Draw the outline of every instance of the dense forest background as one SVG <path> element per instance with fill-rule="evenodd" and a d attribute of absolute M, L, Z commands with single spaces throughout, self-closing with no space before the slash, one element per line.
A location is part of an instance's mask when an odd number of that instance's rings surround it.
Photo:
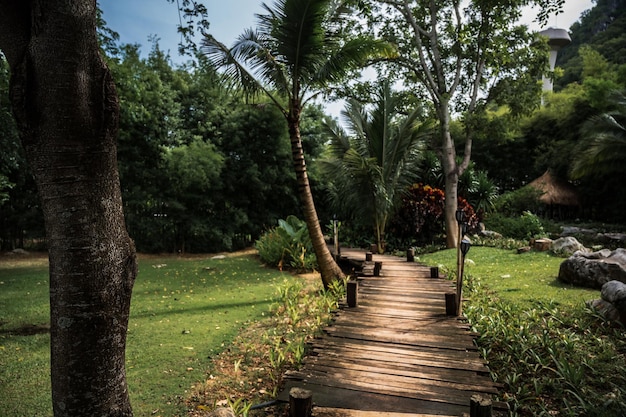
<path fill-rule="evenodd" d="M 103 52 L 116 80 L 121 106 L 118 157 L 127 226 L 140 252 L 211 252 L 249 247 L 263 232 L 291 214 L 300 217 L 286 123 L 275 107 L 261 101 L 250 102 L 231 90 L 216 70 L 200 56 L 183 65 L 174 66 L 155 38 L 145 59 L 138 45 L 121 45 L 103 21 L 100 32 Z M 574 176 L 572 166 L 586 154 L 590 136 L 588 123 L 601 115 L 612 114 L 623 123 L 626 114 L 622 94 L 626 87 L 626 0 L 600 0 L 570 28 L 572 43 L 561 50 L 557 63 L 555 91 L 544 96 L 544 104 L 523 115 L 510 106 L 492 103 L 479 122 L 472 153 L 473 165 L 461 180 L 460 194 L 482 217 L 497 209 L 516 216 L 521 210 L 494 200 L 512 202 L 511 194 L 549 170 L 554 176 L 575 186 L 581 198 L 581 206 L 568 213 L 569 219 L 626 224 L 626 195 L 623 191 L 626 164 L 608 169 L 582 169 Z M 0 245 L 2 250 L 45 247 L 43 221 L 32 176 L 23 155 L 8 99 L 9 70 L 3 58 L 0 62 Z M 373 233 L 356 215 L 336 202 L 343 196 L 333 195 L 334 179 L 324 174 L 322 161 L 328 158 L 331 120 L 320 105 L 308 105 L 303 116 L 302 135 L 314 195 L 322 226 L 336 216 L 364 238 Z M 420 155 L 419 168 L 414 182 L 436 189 L 444 188 L 441 169 L 436 157 L 434 141 L 428 142 Z M 394 224 L 406 222 L 406 211 L 399 210 Z M 466 121 L 457 120 L 453 127 L 460 136 Z M 545 207 L 528 207 L 543 215 L 549 214 Z M 624 147 L 614 150 L 626 162 Z M 406 107 L 416 102 L 414 98 L 405 100 Z M 422 118 L 427 122 L 429 111 L 424 109 Z"/>

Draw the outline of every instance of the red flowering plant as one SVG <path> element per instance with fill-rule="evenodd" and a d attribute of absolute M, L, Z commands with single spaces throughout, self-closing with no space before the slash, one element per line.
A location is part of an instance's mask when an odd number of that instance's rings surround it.
<path fill-rule="evenodd" d="M 403 196 L 401 205 L 391 222 L 389 230 L 400 246 L 427 244 L 434 243 L 438 236 L 442 237 L 444 233 L 445 193 L 440 189 L 419 183 L 411 186 Z M 470 232 L 478 226 L 478 218 L 473 208 L 466 199 L 459 197 L 457 206 L 465 212 Z"/>

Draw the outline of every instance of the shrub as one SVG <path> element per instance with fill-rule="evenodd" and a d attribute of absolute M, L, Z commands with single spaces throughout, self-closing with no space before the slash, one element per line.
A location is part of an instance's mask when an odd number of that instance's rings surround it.
<path fill-rule="evenodd" d="M 509 217 L 500 213 L 495 213 L 488 215 L 485 219 L 485 225 L 488 230 L 493 230 L 498 232 L 504 236 L 509 238 L 526 240 L 527 239 L 536 238 L 545 236 L 545 234 L 541 221 L 537 216 L 526 210 L 521 216 L 515 217 Z"/>
<path fill-rule="evenodd" d="M 271 266 L 281 268 L 290 268 L 300 271 L 309 271 L 315 269 L 317 262 L 312 246 L 307 227 L 305 222 L 294 216 L 289 216 L 287 219 L 278 221 L 279 225 L 262 235 L 256 243 L 256 248 L 262 261 Z"/>
<path fill-rule="evenodd" d="M 388 243 L 397 241 L 397 244 L 403 247 L 428 244 L 434 243 L 437 237 L 444 236 L 445 195 L 443 190 L 419 183 L 411 186 L 403 197 L 401 207 L 390 223 L 389 231 L 393 238 L 388 236 Z M 464 198 L 458 197 L 458 207 L 465 212 L 470 230 L 474 230 L 479 222 L 472 206 Z"/>
<path fill-rule="evenodd" d="M 495 201 L 494 205 L 497 212 L 511 217 L 518 216 L 527 211 L 538 212 L 541 208 L 541 204 L 539 201 L 542 192 L 532 187 L 524 187 L 517 190 L 505 193 L 498 197 Z"/>

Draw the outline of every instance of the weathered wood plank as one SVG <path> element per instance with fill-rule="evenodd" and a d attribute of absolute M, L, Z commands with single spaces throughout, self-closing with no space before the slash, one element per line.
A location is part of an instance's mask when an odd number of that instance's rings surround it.
<path fill-rule="evenodd" d="M 445 293 L 454 290 L 453 283 L 444 278 L 430 278 L 430 268 L 398 258 L 374 254 L 364 268 L 370 276 L 374 262 L 383 262 L 379 277 L 364 276 L 358 277 L 358 306 L 339 311 L 323 336 L 311 342 L 312 349 L 301 370 L 286 373 L 286 387 L 281 396 L 292 387 L 297 386 L 313 390 L 313 403 L 325 409 L 353 409 L 383 417 L 386 413 L 416 413 L 456 416 L 469 411 L 470 397 L 476 394 L 489 396 L 498 393 L 499 385 L 492 382 L 485 361 L 480 357 L 474 344 L 475 337 L 466 321 L 445 315 Z M 342 251 L 343 256 L 365 259 L 362 251 Z M 506 407 L 504 403 L 496 403 L 493 408 Z"/>
<path fill-rule="evenodd" d="M 315 406 L 348 409 L 354 409 L 363 411 L 409 413 L 416 411 L 426 414 L 458 416 L 469 410 L 469 406 L 462 406 L 454 404 L 438 403 L 422 400 L 368 392 L 363 390 L 356 390 L 322 384 L 305 383 L 301 381 L 287 381 L 285 385 L 285 391 L 279 396 L 279 400 L 284 401 L 285 393 L 292 387 L 302 387 L 313 391 L 313 401 Z"/>
<path fill-rule="evenodd" d="M 350 339 L 319 339 L 313 342 L 314 355 L 326 355 L 338 358 L 342 357 L 353 358 L 358 357 L 375 360 L 381 360 L 386 357 L 394 358 L 407 364 L 418 365 L 425 365 L 443 368 L 464 370 L 478 372 L 487 372 L 486 363 L 475 351 L 467 351 L 432 349 L 427 349 L 405 346 L 401 346 L 384 343 L 368 342 L 360 343 Z"/>
<path fill-rule="evenodd" d="M 331 362 L 319 361 L 309 361 L 305 371 L 289 373 L 290 377 L 305 379 L 309 378 L 312 374 L 332 375 L 336 377 L 341 377 L 348 374 L 358 379 L 373 380 L 384 387 L 394 385 L 399 386 L 404 385 L 413 390 L 419 390 L 419 385 L 426 385 L 434 387 L 451 388 L 464 391 L 471 391 L 497 394 L 498 390 L 489 384 L 488 378 L 479 376 L 475 373 L 444 370 L 424 366 L 418 367 L 404 367 L 384 366 L 384 363 L 371 361 L 363 363 L 359 361 L 345 362 L 339 360 Z"/>

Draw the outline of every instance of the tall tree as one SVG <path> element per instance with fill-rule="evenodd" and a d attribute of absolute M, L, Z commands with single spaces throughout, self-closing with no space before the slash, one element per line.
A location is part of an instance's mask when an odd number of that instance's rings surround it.
<path fill-rule="evenodd" d="M 515 94 L 504 94 L 512 90 L 518 79 L 524 79 L 526 87 L 517 91 L 530 91 L 530 102 L 538 103 L 540 89 L 535 77 L 545 68 L 546 55 L 537 54 L 531 45 L 535 37 L 523 27 L 514 26 L 520 16 L 522 6 L 532 2 L 528 0 L 515 0 L 503 3 L 489 0 L 474 0 L 466 3 L 453 0 L 371 0 L 369 4 L 373 13 L 371 17 L 385 38 L 399 46 L 400 59 L 393 61 L 398 64 L 404 79 L 417 95 L 424 95 L 429 98 L 439 123 L 440 137 L 439 154 L 445 177 L 445 219 L 448 247 L 457 246 L 457 233 L 449 233 L 457 229 L 455 216 L 459 177 L 469 165 L 471 157 L 473 130 L 477 115 L 483 111 L 485 100 L 494 99 L 495 93 L 501 93 L 501 97 L 508 97 L 513 103 L 522 96 Z M 462 156 L 457 159 L 457 148 L 451 133 L 451 122 L 454 114 L 462 114 L 465 127 Z M 540 0 L 543 13 L 559 8 L 560 0 Z"/>
<path fill-rule="evenodd" d="M 116 159 L 118 102 L 112 78 L 100 55 L 96 29 L 96 0 L 62 0 L 51 2 L 0 0 L 0 49 L 5 54 L 11 70 L 11 103 L 23 146 L 33 172 L 42 203 L 49 249 L 50 280 L 51 372 L 53 409 L 55 416 L 132 416 L 125 375 L 125 346 L 131 294 L 136 272 L 135 248 L 125 229 Z"/>
<path fill-rule="evenodd" d="M 399 96 L 393 94 L 389 82 L 383 81 L 376 94 L 374 108 L 368 113 L 364 105 L 351 99 L 343 113 L 349 132 L 348 134 L 337 124 L 329 126 L 331 132 L 330 157 L 322 162 L 330 181 L 334 186 L 334 202 L 343 213 L 352 212 L 352 220 L 368 222 L 367 226 L 373 227 L 378 248 L 381 253 L 385 250 L 385 232 L 388 221 L 392 215 L 401 194 L 417 177 L 419 156 L 424 136 L 429 133 L 427 126 L 420 123 L 418 118 L 423 109 L 416 109 L 407 116 L 401 117 L 398 112 L 401 101 Z"/>
<path fill-rule="evenodd" d="M 204 50 L 217 67 L 227 68 L 226 75 L 237 81 L 248 94 L 265 93 L 280 110 L 287 121 L 300 202 L 319 265 L 323 283 L 326 287 L 335 279 L 343 275 L 327 247 L 319 222 L 310 187 L 300 133 L 300 122 L 303 105 L 324 87 L 331 83 L 340 81 L 349 71 L 365 64 L 367 59 L 392 53 L 391 48 L 386 44 L 363 37 L 345 38 L 341 27 L 342 17 L 350 11 L 343 3 L 331 0 L 277 0 L 272 7 L 262 4 L 267 14 L 258 16 L 259 24 L 256 30 L 249 29 L 242 34 L 230 49 L 208 34 L 204 40 Z"/>

